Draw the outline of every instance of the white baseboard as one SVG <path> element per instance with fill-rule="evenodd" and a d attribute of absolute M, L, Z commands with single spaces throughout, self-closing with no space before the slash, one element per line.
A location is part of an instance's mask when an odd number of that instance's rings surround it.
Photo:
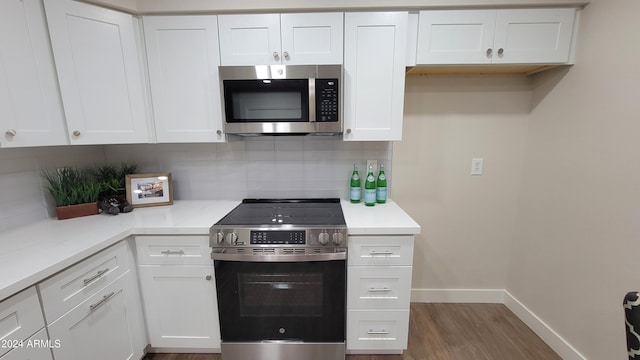
<path fill-rule="evenodd" d="M 431 302 L 452 303 L 494 303 L 503 304 L 530 328 L 564 360 L 586 360 L 586 358 L 534 313 L 525 306 L 507 291 L 503 289 L 412 289 L 411 296 L 411 302 L 420 302 L 427 303 Z"/>
<path fill-rule="evenodd" d="M 412 289 L 411 294 L 411 301 L 427 303 L 431 302 L 454 303 L 504 303 L 504 297 L 505 291 L 502 289 Z"/>
<path fill-rule="evenodd" d="M 534 313 L 518 300 L 505 290 L 505 299 L 504 304 L 521 320 L 530 328 L 564 360 L 586 360 L 586 358 L 581 354 L 568 342 L 563 338 Z"/>

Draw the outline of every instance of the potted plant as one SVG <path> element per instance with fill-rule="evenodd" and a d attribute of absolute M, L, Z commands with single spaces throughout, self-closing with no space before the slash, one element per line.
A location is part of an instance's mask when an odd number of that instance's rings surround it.
<path fill-rule="evenodd" d="M 98 214 L 97 200 L 102 188 L 101 184 L 95 179 L 91 169 L 87 169 L 72 167 L 64 167 L 53 171 L 44 171 L 43 176 L 47 184 L 47 188 L 56 202 L 56 213 L 59 220 L 91 215 Z"/>
<path fill-rule="evenodd" d="M 100 193 L 100 198 L 109 198 L 126 199 L 126 182 L 125 184 L 126 175 L 134 174 L 137 170 L 137 165 L 123 163 L 118 167 L 111 165 L 105 165 L 96 168 L 94 175 L 96 179 L 101 185 L 102 189 Z"/>
<path fill-rule="evenodd" d="M 128 203 L 126 196 L 126 176 L 135 173 L 138 165 L 122 163 L 119 167 L 112 165 L 105 165 L 95 168 L 94 175 L 96 179 L 100 184 L 102 189 L 99 198 L 99 209 L 108 214 L 116 215 L 122 212 L 129 212 L 133 210 L 133 206 Z"/>

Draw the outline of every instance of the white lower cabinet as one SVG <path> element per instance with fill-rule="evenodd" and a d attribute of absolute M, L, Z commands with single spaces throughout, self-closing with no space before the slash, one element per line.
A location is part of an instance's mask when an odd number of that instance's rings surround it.
<path fill-rule="evenodd" d="M 127 273 L 110 284 L 49 326 L 49 332 L 51 339 L 60 341 L 61 347 L 53 349 L 54 357 L 58 359 L 84 359 L 107 360 L 141 359 L 144 351 L 133 340 L 135 336 L 131 325 L 134 315 L 126 310 L 132 306 L 127 281 L 131 274 Z"/>
<path fill-rule="evenodd" d="M 46 329 L 43 328 L 28 339 L 22 342 L 20 347 L 17 347 L 3 356 L 0 356 L 0 360 L 52 360 L 52 355 L 50 347 L 61 346 L 59 342 L 49 340 Z"/>
<path fill-rule="evenodd" d="M 51 342 L 60 346 L 52 346 L 53 355 L 56 360 L 73 359 L 114 360 L 138 360 L 143 357 L 146 343 L 141 305 L 132 252 L 127 239 L 90 257 L 64 270 L 39 284 L 42 304 Z M 70 301 L 61 301 L 66 299 L 73 299 Z"/>
<path fill-rule="evenodd" d="M 220 352 L 220 336 L 214 270 L 213 263 L 210 257 L 209 236 L 136 236 L 139 279 L 150 344 L 153 351 L 160 352 L 168 351 L 175 352 Z"/>
<path fill-rule="evenodd" d="M 348 321 L 347 332 L 347 350 L 352 350 L 356 353 L 383 353 L 387 352 L 400 353 L 407 347 L 408 340 L 409 310 L 405 310 L 369 311 L 365 310 L 349 310 L 347 314 Z"/>
<path fill-rule="evenodd" d="M 413 248 L 414 237 L 410 235 L 398 236 L 349 236 L 347 276 L 347 352 L 355 354 L 400 353 L 407 348 L 408 337 Z"/>
<path fill-rule="evenodd" d="M 51 352 L 45 343 L 41 343 L 40 340 L 47 342 L 47 336 L 44 326 L 45 324 L 36 289 L 33 286 L 11 297 L 0 302 L 0 359 L 4 360 L 9 359 L 38 359 L 51 359 Z M 37 339 L 37 344 L 33 341 Z"/>

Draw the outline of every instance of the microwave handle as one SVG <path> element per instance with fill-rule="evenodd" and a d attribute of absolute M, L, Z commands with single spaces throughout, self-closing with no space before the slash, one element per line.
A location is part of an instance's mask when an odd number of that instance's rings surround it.
<path fill-rule="evenodd" d="M 315 86 L 316 80 L 315 78 L 309 78 L 308 82 L 309 98 L 309 122 L 316 122 L 316 90 Z"/>

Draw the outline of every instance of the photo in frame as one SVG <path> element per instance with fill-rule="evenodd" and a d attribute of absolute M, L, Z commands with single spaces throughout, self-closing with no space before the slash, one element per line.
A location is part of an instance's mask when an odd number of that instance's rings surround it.
<path fill-rule="evenodd" d="M 152 173 L 148 174 L 136 174 L 126 175 L 126 193 L 127 201 L 134 207 L 143 207 L 167 205 L 173 204 L 173 192 L 171 178 L 171 173 Z"/>

